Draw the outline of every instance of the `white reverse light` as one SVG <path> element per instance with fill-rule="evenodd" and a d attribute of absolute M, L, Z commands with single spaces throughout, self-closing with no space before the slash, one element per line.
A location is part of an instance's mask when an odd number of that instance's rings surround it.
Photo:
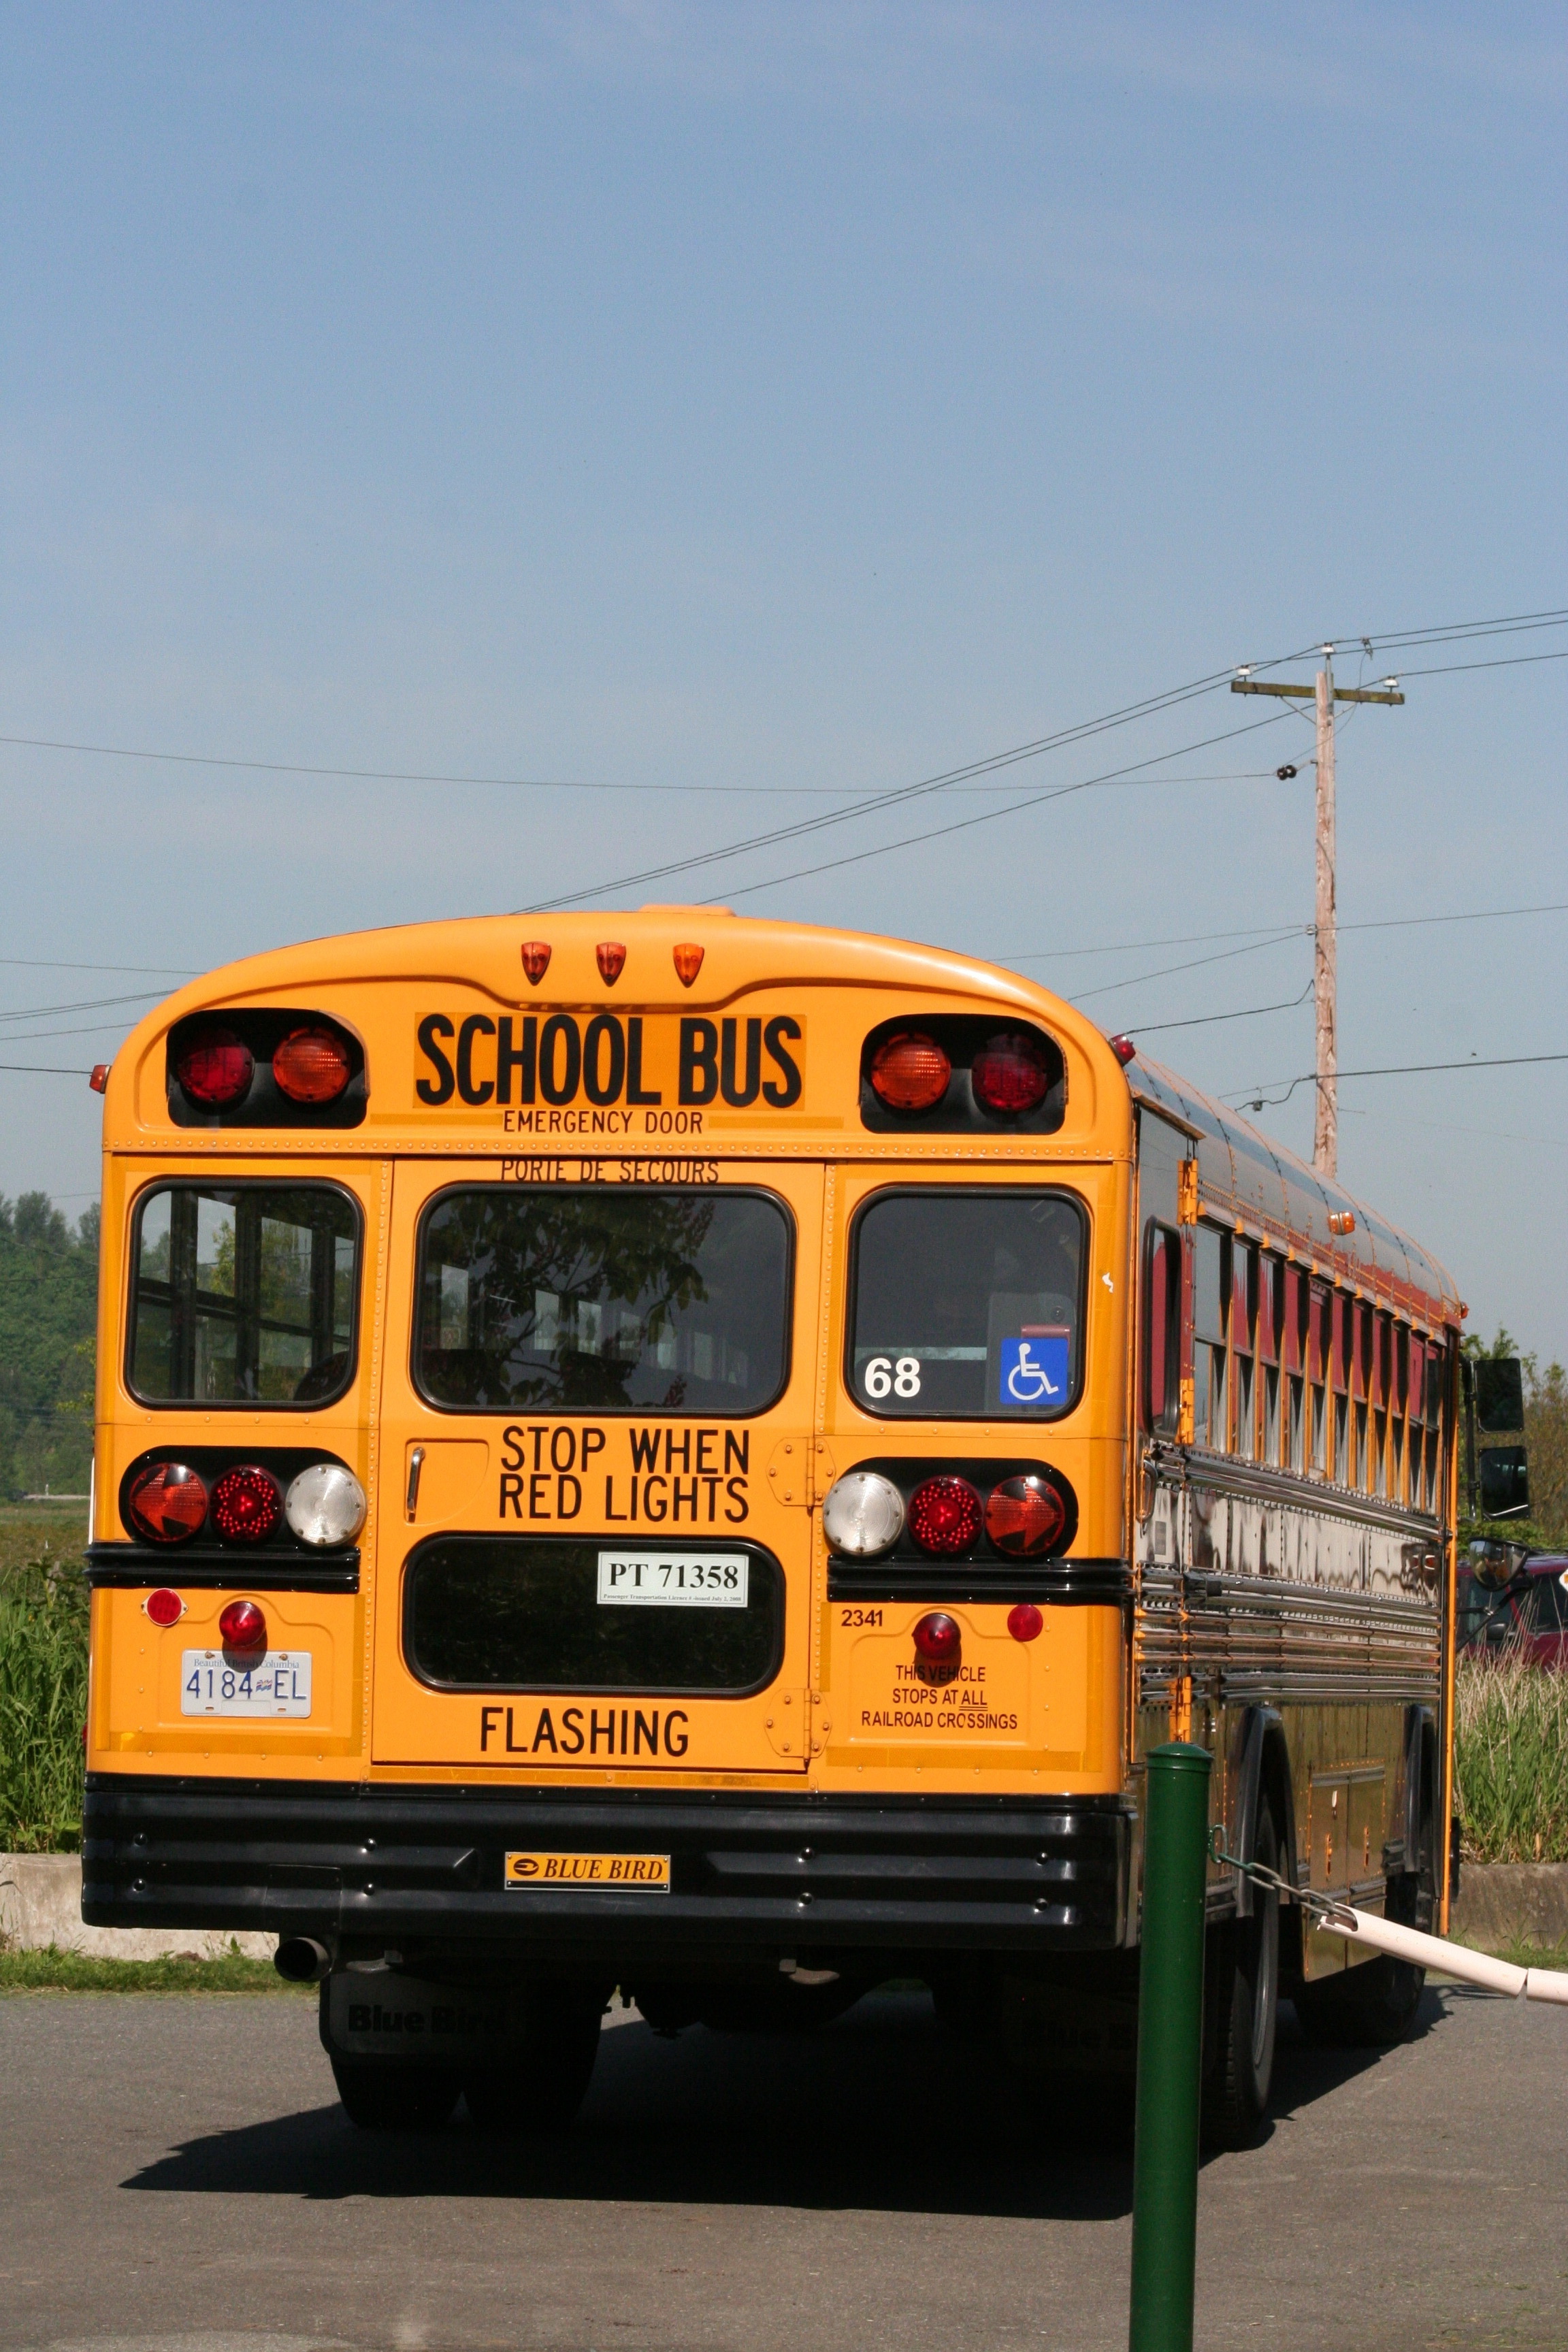
<path fill-rule="evenodd" d="M 305 1468 L 291 1482 L 285 1496 L 284 1513 L 289 1528 L 300 1541 L 321 1549 L 351 1543 L 363 1526 L 367 1509 L 365 1494 L 354 1475 L 341 1464 L 321 1462 Z"/>
<path fill-rule="evenodd" d="M 823 1528 L 829 1546 L 838 1556 L 870 1559 L 889 1549 L 897 1540 L 904 1526 L 904 1504 L 898 1487 L 883 1475 L 864 1470 L 848 1472 L 835 1482 L 823 1505 Z"/>

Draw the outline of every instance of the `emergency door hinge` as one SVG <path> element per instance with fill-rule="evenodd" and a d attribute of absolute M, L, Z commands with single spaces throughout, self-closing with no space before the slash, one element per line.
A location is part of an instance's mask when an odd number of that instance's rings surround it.
<path fill-rule="evenodd" d="M 775 1500 L 784 1505 L 809 1509 L 823 1498 L 836 1475 L 832 1454 L 825 1440 L 816 1437 L 798 1436 L 779 1441 L 769 1460 L 767 1474 Z"/>
<path fill-rule="evenodd" d="M 796 1762 L 810 1753 L 810 1714 L 805 1688 L 774 1689 L 767 1693 L 764 1726 L 770 1743 L 777 1754 Z"/>

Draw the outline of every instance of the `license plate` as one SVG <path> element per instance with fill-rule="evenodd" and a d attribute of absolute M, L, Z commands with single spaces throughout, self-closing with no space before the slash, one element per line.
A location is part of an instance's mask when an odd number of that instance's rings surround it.
<path fill-rule="evenodd" d="M 749 1559 L 745 1552 L 647 1549 L 600 1550 L 597 1599 L 600 1605 L 677 1606 L 743 1609 L 747 1606 Z"/>
<path fill-rule="evenodd" d="M 627 1854 L 508 1852 L 505 1858 L 504 1884 L 510 1890 L 555 1892 L 568 1891 L 669 1892 L 671 1860 L 668 1854 Z"/>
<path fill-rule="evenodd" d="M 269 1652 L 251 1664 L 238 1664 L 221 1651 L 193 1649 L 182 1653 L 182 1715 L 186 1716 L 256 1717 L 309 1718 L 311 1709 L 311 1657 L 310 1653 Z"/>

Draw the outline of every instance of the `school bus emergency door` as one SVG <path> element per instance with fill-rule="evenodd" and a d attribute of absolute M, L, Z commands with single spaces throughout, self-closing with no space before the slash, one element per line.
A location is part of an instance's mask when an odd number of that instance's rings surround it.
<path fill-rule="evenodd" d="M 812 1441 L 823 1179 L 817 1164 L 609 1158 L 483 1162 L 404 1160 L 396 1166 L 387 1288 L 388 1336 L 381 1419 L 384 1477 L 375 1625 L 372 1755 L 375 1766 L 455 1766 L 479 1780 L 668 1781 L 719 1774 L 800 1775 L 808 1764 L 812 1520 L 804 1471 Z"/>

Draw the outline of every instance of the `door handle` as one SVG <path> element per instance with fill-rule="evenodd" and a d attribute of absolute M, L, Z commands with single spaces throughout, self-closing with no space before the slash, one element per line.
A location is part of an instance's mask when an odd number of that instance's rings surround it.
<path fill-rule="evenodd" d="M 416 1517 L 421 1474 L 425 1459 L 425 1449 L 421 1446 L 415 1446 L 410 1455 L 405 1496 L 405 1517 L 412 1522 Z"/>

